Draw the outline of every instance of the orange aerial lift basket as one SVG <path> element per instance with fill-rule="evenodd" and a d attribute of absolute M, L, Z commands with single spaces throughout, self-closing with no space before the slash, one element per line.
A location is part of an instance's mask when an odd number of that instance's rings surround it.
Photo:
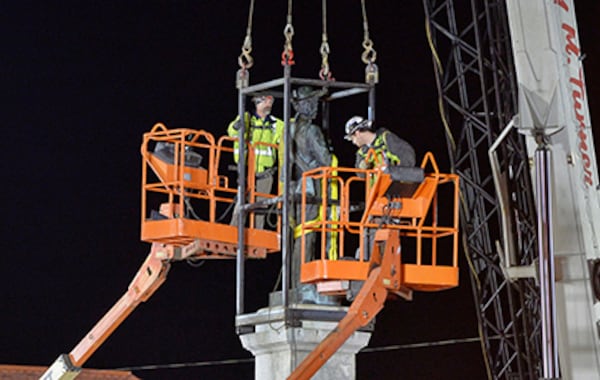
<path fill-rule="evenodd" d="M 231 186 L 226 172 L 227 168 L 225 156 L 233 154 L 233 138 L 223 136 L 217 142 L 211 134 L 202 130 L 184 129 L 168 129 L 160 123 L 154 126 L 150 132 L 144 134 L 141 152 L 143 161 L 142 176 L 142 196 L 141 239 L 147 242 L 168 244 L 180 247 L 195 243 L 195 258 L 232 258 L 236 256 L 238 241 L 238 228 L 222 218 L 223 211 L 234 205 L 238 188 Z M 254 229 L 254 212 L 249 211 L 249 228 L 245 228 L 244 249 L 246 256 L 250 258 L 264 258 L 267 253 L 279 251 L 279 219 L 275 230 Z M 263 198 L 274 198 L 272 194 L 257 194 L 254 189 L 254 149 L 248 149 L 248 202 L 253 202 L 259 196 Z"/>
<path fill-rule="evenodd" d="M 301 228 L 302 253 L 301 282 L 316 283 L 321 291 L 333 294 L 341 288 L 335 284 L 342 282 L 366 280 L 372 268 L 380 265 L 381 257 L 370 253 L 381 251 L 373 247 L 376 232 L 382 230 L 398 230 L 401 240 L 401 260 L 398 276 L 402 289 L 423 291 L 438 291 L 458 286 L 458 213 L 459 179 L 457 175 L 440 173 L 433 155 L 428 152 L 419 167 L 382 167 L 370 170 L 321 167 L 304 174 L 303 187 L 310 181 L 319 181 L 323 184 L 321 196 L 317 201 L 329 217 L 307 221 L 303 212 Z M 306 236 L 312 233 L 320 235 L 320 245 L 315 251 L 321 253 L 306 252 Z M 324 190 L 333 186 L 340 189 L 338 200 L 332 200 L 331 191 Z M 310 200 L 304 193 L 302 199 L 303 211 Z M 337 248 L 335 253 L 331 247 Z"/>

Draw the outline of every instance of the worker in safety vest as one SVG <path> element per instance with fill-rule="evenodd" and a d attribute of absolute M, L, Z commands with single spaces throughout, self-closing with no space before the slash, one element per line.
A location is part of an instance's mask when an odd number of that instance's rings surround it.
<path fill-rule="evenodd" d="M 296 187 L 294 192 L 298 197 L 302 192 L 302 174 L 306 171 L 320 167 L 328 167 L 332 165 L 333 156 L 327 144 L 321 128 L 313 123 L 318 111 L 319 98 L 324 94 L 326 90 L 317 90 L 307 86 L 303 86 L 293 91 L 292 104 L 296 113 L 291 128 L 294 144 L 294 159 Z M 305 210 L 305 220 L 310 221 L 319 217 L 320 202 L 316 201 L 321 195 L 321 181 L 309 180 L 306 184 L 305 193 L 308 201 Z M 292 257 L 292 267 L 291 274 L 292 286 L 298 287 L 300 283 L 301 243 L 301 236 L 300 229 L 296 228 L 294 232 L 295 239 Z M 306 233 L 305 238 L 305 250 L 306 260 L 310 261 L 314 256 L 316 233 Z M 301 221 L 301 211 L 300 202 L 297 202 L 295 219 L 298 225 Z"/>
<path fill-rule="evenodd" d="M 254 167 L 256 179 L 255 186 L 256 192 L 261 193 L 270 194 L 273 184 L 274 173 L 277 171 L 277 161 L 278 153 L 273 144 L 278 145 L 282 140 L 284 125 L 283 121 L 271 115 L 274 100 L 273 96 L 267 95 L 256 95 L 251 99 L 255 106 L 255 111 L 251 114 L 246 111 L 244 123 L 240 122 L 239 116 L 229 124 L 227 131 L 228 135 L 232 137 L 238 137 L 240 126 L 245 125 L 245 139 L 246 143 L 253 147 L 255 158 Z M 265 215 L 257 215 L 255 219 L 255 228 L 261 229 L 264 227 Z M 234 159 L 237 164 L 239 158 L 239 143 L 235 140 L 234 147 Z M 236 207 L 232 216 L 231 225 L 237 225 L 238 215 L 239 211 Z"/>
<path fill-rule="evenodd" d="M 351 142 L 359 148 L 356 153 L 356 159 L 355 166 L 360 169 L 372 169 L 376 167 L 382 167 L 386 168 L 394 166 L 403 166 L 410 167 L 415 166 L 416 161 L 415 152 L 412 146 L 392 132 L 384 128 L 373 130 L 373 122 L 360 116 L 353 116 L 346 122 L 345 129 L 346 134 L 345 139 Z M 365 237 L 365 245 L 364 259 L 369 259 L 375 232 L 374 229 L 368 229 Z M 377 222 L 377 220 L 371 220 L 371 222 Z"/>
<path fill-rule="evenodd" d="M 359 148 L 356 153 L 356 167 L 362 169 L 371 169 L 378 166 L 415 166 L 416 161 L 414 149 L 409 143 L 402 139 L 392 132 L 384 128 L 380 128 L 375 131 L 372 127 L 372 121 L 359 116 L 354 116 L 346 122 L 345 129 L 346 134 L 345 139 L 351 142 Z"/>

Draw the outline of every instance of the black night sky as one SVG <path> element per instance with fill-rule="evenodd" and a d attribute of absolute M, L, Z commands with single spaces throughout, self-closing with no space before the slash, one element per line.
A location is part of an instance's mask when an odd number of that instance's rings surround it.
<path fill-rule="evenodd" d="M 191 127 L 222 135 L 237 112 L 236 69 L 247 23 L 249 1 L 41 1 L 8 1 L 0 3 L 3 159 L 3 206 L 0 311 L 0 364 L 50 365 L 60 353 L 68 353 L 123 293 L 149 251 L 149 244 L 140 241 L 141 136 L 159 121 L 170 127 Z M 175 262 L 163 287 L 128 318 L 85 365 L 91 369 L 252 358 L 242 347 L 234 329 L 235 301 L 235 261 L 211 261 L 198 268 Z M 378 53 L 380 77 L 377 93 L 378 124 L 391 129 L 414 145 L 420 158 L 428 150 L 434 151 L 443 170 L 448 170 L 447 157 L 421 1 L 367 0 L 370 33 Z M 440 293 L 417 293 L 413 302 L 389 302 L 378 318 L 370 348 L 477 337 L 477 326 L 468 274 L 463 264 L 461 287 Z M 480 379 L 486 377 L 479 342 L 363 353 L 357 356 L 357 379 Z M 361 61 L 363 31 L 359 1 L 329 0 L 328 23 L 331 70 L 337 80 L 363 82 L 365 66 Z M 254 18 L 251 84 L 282 77 L 281 58 L 287 1 L 257 1 Z M 295 1 L 294 6 L 294 77 L 317 78 L 320 67 L 321 1 Z M 592 120 L 600 123 L 600 32 L 596 24 L 600 6 L 593 1 L 577 1 L 578 23 Z M 134 372 L 143 379 L 253 379 L 253 363 Z M 265 307 L 279 270 L 280 254 L 261 262 L 247 262 L 247 311 Z M 342 165 L 353 166 L 355 149 L 341 138 L 345 119 L 355 114 L 365 114 L 366 105 L 332 108 L 332 141 Z"/>

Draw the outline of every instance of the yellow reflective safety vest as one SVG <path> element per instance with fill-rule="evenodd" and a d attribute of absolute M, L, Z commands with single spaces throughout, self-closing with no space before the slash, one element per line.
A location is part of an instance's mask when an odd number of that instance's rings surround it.
<path fill-rule="evenodd" d="M 244 118 L 245 123 L 245 142 L 254 147 L 255 159 L 255 171 L 257 174 L 273 167 L 277 161 L 277 148 L 264 144 L 273 144 L 278 145 L 283 137 L 284 124 L 282 120 L 270 115 L 263 119 L 253 114 L 251 116 L 247 111 Z M 237 138 L 240 125 L 239 116 L 229 124 L 227 131 L 229 136 Z M 239 158 L 239 141 L 234 141 L 234 159 L 237 164 Z"/>
<path fill-rule="evenodd" d="M 356 163 L 356 167 L 367 169 L 371 169 L 381 165 L 392 166 L 414 166 L 416 162 L 415 152 L 410 144 L 385 128 L 381 128 L 376 131 L 376 137 L 372 143 L 361 147 L 357 152 Z M 375 152 L 370 154 L 370 151 Z"/>

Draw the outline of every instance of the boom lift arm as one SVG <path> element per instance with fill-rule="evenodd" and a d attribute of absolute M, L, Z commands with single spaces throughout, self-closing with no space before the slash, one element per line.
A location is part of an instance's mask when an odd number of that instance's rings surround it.
<path fill-rule="evenodd" d="M 375 239 L 374 256 L 379 262 L 383 255 L 383 260 L 380 265 L 371 270 L 368 278 L 352 304 L 347 314 L 329 334 L 301 363 L 287 379 L 292 380 L 310 379 L 344 343 L 358 329 L 365 326 L 381 311 L 390 292 L 399 292 L 401 288 L 400 256 L 401 252 L 399 231 L 386 229 L 377 231 Z M 380 250 L 383 245 L 384 253 Z"/>
<path fill-rule="evenodd" d="M 140 303 L 147 301 L 165 281 L 170 267 L 170 262 L 174 260 L 180 260 L 193 254 L 196 244 L 192 243 L 186 247 L 180 248 L 159 243 L 153 243 L 149 254 L 130 284 L 126 292 L 73 349 L 69 354 L 62 354 L 48 370 L 42 375 L 41 380 L 66 380 L 75 378 L 81 370 L 82 366 L 89 358 L 105 341 L 112 333 L 133 311 Z"/>
<path fill-rule="evenodd" d="M 81 371 L 83 365 L 89 358 L 136 308 L 139 304 L 148 300 L 165 281 L 172 262 L 184 260 L 193 257 L 202 257 L 206 244 L 198 239 L 183 247 L 160 243 L 153 243 L 149 254 L 130 284 L 127 291 L 73 349 L 69 354 L 61 354 L 42 376 L 40 380 L 67 380 L 74 379 Z"/>
<path fill-rule="evenodd" d="M 364 170 L 353 168 L 319 168 L 303 174 L 303 185 L 310 177 L 328 183 L 338 182 L 342 190 L 338 202 L 330 202 L 327 191 L 322 193 L 322 205 L 323 209 L 339 204 L 341 217 L 333 220 L 306 221 L 302 216 L 302 229 L 321 232 L 321 259 L 307 261 L 304 240 L 301 273 L 302 282 L 315 284 L 319 292 L 331 295 L 353 294 L 353 282 L 363 283 L 346 315 L 328 335 L 300 364 L 287 379 L 310 379 L 336 352 L 354 332 L 368 324 L 383 309 L 386 299 L 399 296 L 411 301 L 413 291 L 438 291 L 452 288 L 458 285 L 457 237 L 458 233 L 458 198 L 459 180 L 455 174 L 440 174 L 432 153 L 427 153 L 420 167 L 398 167 L 391 169 Z M 366 186 L 364 212 L 359 222 L 350 217 L 350 201 L 353 197 L 353 186 L 362 184 Z M 358 255 L 344 256 L 345 235 L 368 236 L 375 231 L 372 243 L 361 239 Z M 451 185 L 442 197 L 453 202 L 442 211 L 438 206 L 438 193 L 443 185 Z M 327 243 L 332 238 L 338 239 L 336 246 L 340 247 L 340 255 L 330 256 Z M 402 256 L 400 238 L 414 250 Z M 370 255 L 365 254 L 365 247 L 368 243 L 371 249 Z M 426 167 L 431 167 L 432 173 L 424 174 Z M 302 201 L 303 207 L 308 201 L 304 196 Z M 445 249 L 438 254 L 438 247 Z M 441 218 L 438 211 L 445 215 Z"/>
<path fill-rule="evenodd" d="M 230 153 L 234 149 L 223 145 L 224 138 L 216 142 L 212 135 L 202 130 L 180 129 L 169 129 L 159 123 L 154 126 L 150 132 L 145 134 L 142 146 L 143 167 L 142 174 L 142 240 L 152 243 L 150 252 L 125 293 L 76 346 L 69 354 L 61 354 L 42 376 L 41 380 L 71 380 L 79 374 L 81 367 L 112 333 L 133 311 L 140 303 L 149 299 L 165 280 L 172 262 L 190 259 L 232 259 L 236 257 L 237 236 L 238 228 L 221 222 L 216 217 L 218 203 L 232 204 L 235 189 L 231 188 L 225 176 L 219 174 L 220 155 Z M 252 220 L 249 228 L 244 228 L 246 239 L 242 250 L 245 258 L 264 258 L 267 254 L 279 251 L 279 233 L 275 231 L 260 230 L 253 228 Z M 208 221 L 186 215 L 186 205 L 194 203 L 207 211 Z M 150 199 L 163 201 L 158 212 L 153 209 Z M 207 169 L 200 166 L 203 157 L 208 157 Z M 249 188 L 253 198 L 255 192 L 252 182 Z M 255 157 L 250 153 L 250 163 Z"/>

